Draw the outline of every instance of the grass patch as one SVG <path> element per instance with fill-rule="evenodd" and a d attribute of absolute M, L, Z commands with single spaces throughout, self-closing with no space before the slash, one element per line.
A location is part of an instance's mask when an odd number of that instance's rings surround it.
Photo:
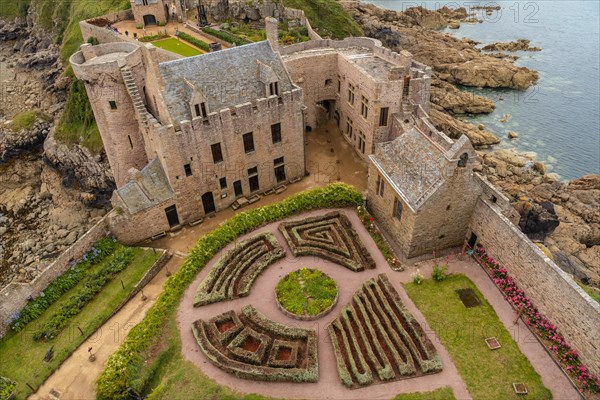
<path fill-rule="evenodd" d="M 596 290 L 578 280 L 575 280 L 576 283 L 594 300 L 599 303 L 600 303 L 600 293 Z"/>
<path fill-rule="evenodd" d="M 35 388 L 39 387 L 43 382 L 85 339 L 99 328 L 111 314 L 131 292 L 135 285 L 160 255 L 153 252 L 135 248 L 131 264 L 106 285 L 101 292 L 82 309 L 80 313 L 72 318 L 69 323 L 55 339 L 48 341 L 35 341 L 33 337 L 35 332 L 49 322 L 53 315 L 57 313 L 68 299 L 75 295 L 84 287 L 86 280 L 84 280 L 66 292 L 41 315 L 35 320 L 31 322 L 19 333 L 11 332 L 0 340 L 0 352 L 2 359 L 0 366 L 0 376 L 4 376 L 17 382 L 17 398 L 22 399 L 26 398 L 31 392 L 26 383 Z M 89 269 L 89 275 L 101 271 L 112 258 L 108 258 Z M 42 361 L 50 346 L 54 346 L 54 358 L 48 363 Z M 80 334 L 78 327 L 82 329 L 86 336 Z M 121 280 L 125 286 L 125 291 L 121 285 Z"/>
<path fill-rule="evenodd" d="M 253 42 L 249 40 L 226 31 L 217 30 L 209 27 L 203 27 L 202 32 L 206 33 L 232 44 L 238 46 L 251 43 Z"/>
<path fill-rule="evenodd" d="M 403 394 L 397 396 L 392 399 L 394 400 L 455 400 L 455 397 L 453 393 L 451 388 L 441 388 L 433 391 L 428 392 L 424 392 Z"/>
<path fill-rule="evenodd" d="M 49 122 L 50 118 L 46 114 L 37 111 L 29 110 L 16 114 L 11 121 L 9 128 L 13 131 L 17 132 L 25 129 L 25 130 L 33 128 L 33 127 L 37 119 L 42 119 Z"/>
<path fill-rule="evenodd" d="M 325 274 L 318 270 L 303 268 L 302 269 L 292 272 L 282 279 L 276 286 L 277 299 L 283 308 L 293 314 L 314 316 L 324 311 L 331 306 L 337 295 L 337 290 L 335 281 Z"/>
<path fill-rule="evenodd" d="M 0 3 L 0 17 L 6 17 L 10 18 L 19 17 L 25 17 L 30 4 L 30 0 L 2 0 Z"/>
<path fill-rule="evenodd" d="M 362 30 L 353 18 L 347 13 L 337 0 L 283 0 L 284 6 L 303 10 L 306 16 L 309 20 L 313 29 L 323 37 L 329 37 L 335 39 L 341 39 L 351 36 L 364 36 Z"/>
<path fill-rule="evenodd" d="M 494 310 L 474 284 L 465 275 L 448 275 L 445 280 L 438 282 L 429 279 L 418 285 L 411 283 L 404 284 L 407 293 L 426 318 L 429 324 L 450 354 L 471 395 L 475 399 L 519 399 L 512 389 L 512 382 L 524 382 L 529 391 L 527 398 L 534 399 L 552 399 L 551 392 L 543 386 L 540 376 L 536 373 L 529 361 L 520 351 L 510 334 L 499 320 Z M 467 309 L 459 299 L 454 290 L 471 287 L 483 305 Z M 498 339 L 503 347 L 494 351 L 490 351 L 483 339 L 494 336 Z"/>
<path fill-rule="evenodd" d="M 152 42 L 153 45 L 168 51 L 187 57 L 196 56 L 203 53 L 195 48 L 188 45 L 182 41 L 178 40 L 175 38 L 170 38 L 168 39 L 164 39 Z"/>

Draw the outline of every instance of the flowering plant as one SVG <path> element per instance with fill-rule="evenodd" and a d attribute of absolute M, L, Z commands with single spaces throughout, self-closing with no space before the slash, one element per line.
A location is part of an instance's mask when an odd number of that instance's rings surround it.
<path fill-rule="evenodd" d="M 580 391 L 589 390 L 595 393 L 600 393 L 600 379 L 592 375 L 579 358 L 577 351 L 570 346 L 559 332 L 557 326 L 553 324 L 543 315 L 537 309 L 508 273 L 506 269 L 486 253 L 484 246 L 478 246 L 475 250 L 474 256 L 479 262 L 483 266 L 491 272 L 492 280 L 501 290 L 506 300 L 518 310 L 524 321 L 543 341 L 546 346 L 560 363 L 565 371 L 571 376 L 580 387 Z"/>
<path fill-rule="evenodd" d="M 404 269 L 399 261 L 395 256 L 389 245 L 381 233 L 375 222 L 375 218 L 362 206 L 358 206 L 356 209 L 357 215 L 369 233 L 390 266 L 395 271 L 403 271 Z"/>

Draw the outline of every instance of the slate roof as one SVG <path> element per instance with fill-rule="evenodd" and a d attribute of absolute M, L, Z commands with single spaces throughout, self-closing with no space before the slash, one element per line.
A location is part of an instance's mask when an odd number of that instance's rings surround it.
<path fill-rule="evenodd" d="M 444 181 L 445 176 L 444 171 L 448 165 L 443 153 L 424 135 L 413 128 L 394 140 L 380 145 L 375 154 L 369 157 L 380 171 L 387 176 L 398 193 L 411 208 L 415 211 L 439 188 Z"/>
<path fill-rule="evenodd" d="M 127 207 L 130 213 L 133 214 L 151 207 L 173 197 L 174 194 L 167 179 L 161 164 L 158 158 L 154 158 L 141 172 L 141 178 L 139 181 L 135 180 L 127 183 L 117 190 L 117 192 Z"/>
<path fill-rule="evenodd" d="M 193 91 L 184 80 L 185 79 L 205 96 L 210 112 L 217 112 L 222 109 L 249 102 L 265 97 L 265 85 L 259 80 L 266 72 L 259 67 L 259 61 L 271 68 L 278 78 L 280 93 L 291 90 L 293 85 L 285 67 L 278 54 L 273 51 L 268 41 L 262 41 L 193 57 L 170 61 L 159 64 L 160 73 L 165 85 L 164 98 L 174 123 L 184 120 L 192 120 L 191 103 Z"/>

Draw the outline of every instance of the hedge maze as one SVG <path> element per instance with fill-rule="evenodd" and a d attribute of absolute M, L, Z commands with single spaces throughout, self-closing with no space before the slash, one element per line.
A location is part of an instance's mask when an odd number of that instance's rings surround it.
<path fill-rule="evenodd" d="M 318 256 L 346 267 L 355 272 L 376 268 L 375 263 L 370 254 L 361 241 L 348 218 L 343 213 L 337 212 L 327 213 L 327 214 L 295 221 L 280 223 L 279 228 L 295 256 Z"/>
<path fill-rule="evenodd" d="M 386 275 L 381 273 L 377 280 L 373 278 L 367 281 L 354 295 L 351 303 L 344 307 L 340 316 L 328 326 L 328 330 L 336 358 L 338 373 L 342 384 L 352 388 L 368 385 L 377 382 L 387 382 L 425 374 L 438 372 L 442 370 L 441 360 L 433 345 L 418 323 L 404 306 L 398 294 L 391 285 Z"/>
<path fill-rule="evenodd" d="M 300 382 L 317 382 L 319 377 L 318 368 L 316 330 L 289 327 L 269 320 L 252 306 L 244 306 L 238 316 L 232 310 L 206 321 L 200 320 L 194 322 L 192 328 L 197 341 L 202 351 L 213 364 L 227 372 L 241 378 L 254 380 Z"/>
<path fill-rule="evenodd" d="M 228 252 L 217 262 L 209 273 L 200 284 L 194 297 L 194 306 L 197 307 L 221 301 L 234 299 L 248 295 L 255 280 L 263 270 L 273 263 L 285 256 L 285 252 L 272 233 L 264 233 L 241 242 Z"/>

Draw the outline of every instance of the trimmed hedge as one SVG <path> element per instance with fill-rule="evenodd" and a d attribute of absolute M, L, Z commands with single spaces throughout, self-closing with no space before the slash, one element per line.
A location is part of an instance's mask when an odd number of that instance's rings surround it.
<path fill-rule="evenodd" d="M 270 233 L 265 233 L 253 237 L 237 244 L 215 264 L 209 273 L 200 284 L 194 297 L 193 304 L 197 307 L 221 301 L 248 296 L 256 278 L 268 267 L 285 256 L 285 251 L 278 242 L 274 235 Z"/>
<path fill-rule="evenodd" d="M 210 50 L 209 45 L 203 41 L 200 40 L 184 32 L 179 32 L 179 38 L 207 52 L 211 51 Z"/>
<path fill-rule="evenodd" d="M 64 273 L 51 282 L 45 290 L 40 293 L 40 295 L 26 305 L 21 312 L 13 316 L 13 320 L 10 324 L 10 329 L 16 332 L 23 330 L 27 324 L 40 316 L 55 302 L 65 293 L 74 287 L 87 275 L 89 268 L 103 260 L 115 251 L 118 245 L 113 237 L 107 237 L 97 241 L 83 257 L 82 260 L 77 263 Z"/>
<path fill-rule="evenodd" d="M 185 260 L 180 270 L 166 281 L 163 291 L 142 321 L 131 330 L 124 342 L 109 359 L 97 382 L 97 398 L 102 399 L 128 399 L 127 389 L 136 378 L 143 362 L 144 352 L 148 350 L 159 335 L 160 330 L 167 320 L 169 315 L 177 306 L 184 291 L 195 278 L 198 272 L 221 250 L 230 242 L 256 228 L 301 212 L 322 208 L 334 208 L 355 207 L 363 203 L 362 194 L 353 187 L 339 182 L 322 188 L 318 188 L 299 193 L 280 202 L 250 211 L 239 213 L 216 229 L 200 238 Z"/>
<path fill-rule="evenodd" d="M 254 43 L 247 39 L 238 36 L 226 31 L 217 30 L 207 27 L 202 28 L 203 32 L 211 35 L 227 42 L 233 44 L 237 46 L 247 44 Z"/>
<path fill-rule="evenodd" d="M 116 252 L 111 260 L 99 271 L 90 277 L 84 286 L 75 295 L 71 296 L 39 331 L 35 332 L 33 336 L 34 340 L 49 340 L 53 339 L 60 333 L 73 317 L 79 314 L 85 305 L 92 301 L 96 296 L 116 275 L 127 267 L 131 262 L 134 256 L 134 252 L 133 248 L 122 248 Z"/>

